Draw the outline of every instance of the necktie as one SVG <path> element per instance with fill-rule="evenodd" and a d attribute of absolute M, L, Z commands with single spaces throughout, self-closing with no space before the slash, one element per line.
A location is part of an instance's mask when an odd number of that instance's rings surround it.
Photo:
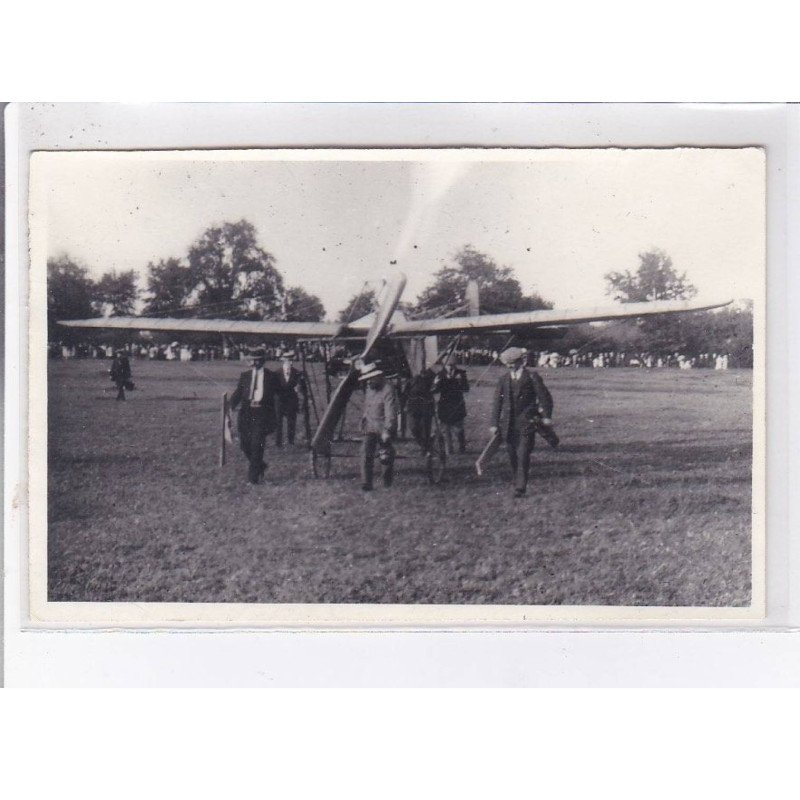
<path fill-rule="evenodd" d="M 260 402 L 262 393 L 260 382 L 264 371 L 259 369 L 253 369 L 253 376 L 251 386 L 251 402 Z"/>

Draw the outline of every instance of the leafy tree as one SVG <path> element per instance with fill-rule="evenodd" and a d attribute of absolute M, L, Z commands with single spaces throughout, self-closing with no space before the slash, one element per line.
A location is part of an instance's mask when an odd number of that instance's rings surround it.
<path fill-rule="evenodd" d="M 669 255 L 661 249 L 655 248 L 639 254 L 639 265 L 635 273 L 628 270 L 623 272 L 613 271 L 606 274 L 607 293 L 622 303 L 688 299 L 696 295 L 696 289 L 689 281 L 685 272 L 679 274 Z M 629 347 L 639 352 L 664 355 L 677 352 L 687 354 L 695 351 L 700 347 L 703 333 L 698 327 L 693 315 L 676 315 L 674 316 L 652 317 L 622 324 L 616 338 L 622 337 Z"/>
<path fill-rule="evenodd" d="M 192 290 L 191 274 L 189 268 L 176 258 L 168 258 L 155 264 L 151 262 L 148 266 L 147 285 L 147 299 L 143 312 L 145 316 L 157 316 L 161 315 L 178 317 L 187 315 L 183 308 Z"/>
<path fill-rule="evenodd" d="M 347 305 L 339 314 L 338 321 L 342 323 L 348 323 L 360 318 L 374 311 L 377 307 L 377 297 L 374 289 L 369 289 L 353 296 L 350 300 Z"/>
<path fill-rule="evenodd" d="M 624 303 L 679 299 L 689 299 L 696 295 L 696 289 L 688 280 L 686 273 L 678 273 L 674 266 L 671 258 L 663 250 L 657 248 L 639 254 L 640 263 L 635 273 L 628 270 L 621 272 L 612 271 L 606 274 L 607 294 L 611 295 L 617 300 Z"/>
<path fill-rule="evenodd" d="M 117 273 L 113 270 L 102 276 L 95 286 L 94 295 L 94 307 L 100 313 L 115 316 L 128 316 L 134 313 L 137 298 L 139 293 L 136 284 L 136 275 L 134 270 Z"/>
<path fill-rule="evenodd" d="M 433 311 L 448 307 L 454 307 L 466 304 L 466 289 L 469 280 L 475 280 L 479 287 L 481 309 L 491 313 L 502 313 L 553 308 L 552 304 L 536 293 L 524 294 L 520 283 L 511 267 L 497 265 L 492 258 L 467 244 L 453 256 L 455 266 L 444 266 L 435 274 L 433 283 L 419 295 L 416 308 L 418 312 Z"/>
<path fill-rule="evenodd" d="M 753 302 L 748 300 L 715 310 L 692 316 L 696 318 L 696 324 L 699 330 L 703 346 L 700 352 L 727 354 L 731 355 L 734 367 L 753 367 Z"/>
<path fill-rule="evenodd" d="M 69 256 L 65 255 L 47 261 L 48 337 L 50 341 L 76 342 L 81 340 L 81 333 L 74 329 L 61 327 L 56 324 L 56 320 L 83 319 L 99 316 L 93 305 L 95 282 L 89 277 L 88 270 L 74 262 Z"/>
<path fill-rule="evenodd" d="M 258 319 L 276 315 L 280 312 L 283 293 L 283 279 L 275 267 L 276 258 L 258 245 L 255 227 L 245 220 L 234 223 L 227 223 L 207 229 L 190 248 L 188 255 L 188 266 L 192 289 L 188 302 L 196 307 L 195 315 L 203 317 L 245 318 Z"/>
<path fill-rule="evenodd" d="M 291 287 L 285 291 L 284 304 L 284 318 L 288 321 L 322 321 L 325 316 L 325 308 L 317 296 L 309 293 L 300 287 Z"/>

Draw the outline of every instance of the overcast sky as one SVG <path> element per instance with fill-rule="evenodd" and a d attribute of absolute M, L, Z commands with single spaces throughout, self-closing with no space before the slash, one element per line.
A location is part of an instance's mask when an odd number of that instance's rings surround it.
<path fill-rule="evenodd" d="M 255 224 L 261 245 L 275 256 L 288 285 L 300 285 L 320 297 L 332 318 L 368 280 L 374 285 L 401 268 L 409 277 L 405 299 L 412 300 L 459 248 L 468 243 L 515 270 L 525 291 L 535 290 L 562 308 L 608 303 L 603 275 L 610 270 L 636 269 L 639 251 L 662 247 L 698 288 L 700 299 L 759 297 L 764 278 L 765 238 L 764 160 L 760 150 L 663 149 L 659 150 L 353 151 L 263 151 L 187 153 L 49 153 L 35 156 L 32 165 L 32 209 L 36 215 L 46 210 L 48 256 L 67 253 L 99 276 L 105 271 L 134 269 L 143 276 L 149 261 L 185 256 L 190 245 L 208 226 L 244 218 Z"/>

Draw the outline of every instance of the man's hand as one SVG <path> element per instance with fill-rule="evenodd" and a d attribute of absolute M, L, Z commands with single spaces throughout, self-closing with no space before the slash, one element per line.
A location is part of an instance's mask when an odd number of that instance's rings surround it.
<path fill-rule="evenodd" d="M 383 443 L 387 443 L 390 441 L 391 437 L 390 433 L 386 431 L 385 431 L 381 433 L 381 440 Z"/>
<path fill-rule="evenodd" d="M 491 426 L 490 428 L 490 432 L 492 436 L 495 436 L 498 432 L 498 427 L 494 426 Z"/>

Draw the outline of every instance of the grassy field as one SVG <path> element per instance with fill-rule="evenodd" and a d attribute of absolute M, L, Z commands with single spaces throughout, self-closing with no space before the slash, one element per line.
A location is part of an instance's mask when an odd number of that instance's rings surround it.
<path fill-rule="evenodd" d="M 496 368 L 468 395 L 468 454 L 455 457 L 444 485 L 430 487 L 412 443 L 400 443 L 395 486 L 365 494 L 359 488 L 357 442 L 339 444 L 330 480 L 313 479 L 303 443 L 278 451 L 269 443 L 266 482 L 254 488 L 245 483 L 246 464 L 237 446 L 229 449 L 229 464 L 217 465 L 220 396 L 234 387 L 240 363 L 132 362 L 137 389 L 126 403 L 115 403 L 105 361 L 53 361 L 50 365 L 49 428 L 49 591 L 51 600 L 114 601 L 482 603 L 747 606 L 750 600 L 751 373 L 744 371 L 543 370 L 556 401 L 555 423 L 563 445 L 555 452 L 537 442 L 528 496 L 514 500 L 505 454 L 501 452 L 481 479 L 472 466 L 488 435 L 488 412 Z M 354 402 L 347 419 L 353 433 L 358 414 Z M 470 369 L 473 380 L 483 369 Z"/>

